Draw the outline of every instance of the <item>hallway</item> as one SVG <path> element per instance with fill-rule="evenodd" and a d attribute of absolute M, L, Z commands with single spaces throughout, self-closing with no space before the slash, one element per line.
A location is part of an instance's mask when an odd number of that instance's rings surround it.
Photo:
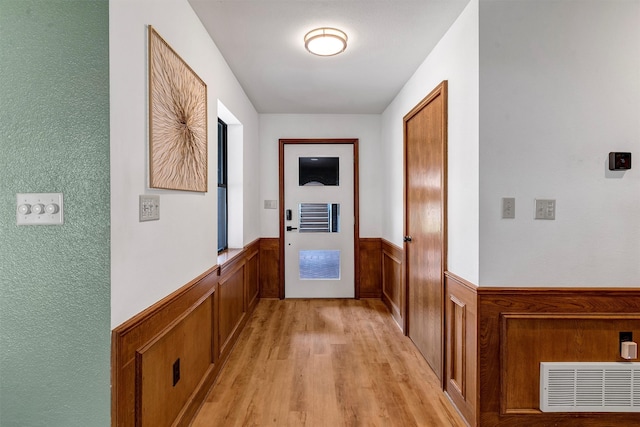
<path fill-rule="evenodd" d="M 359 300 L 276 300 L 266 299 L 259 302 L 215 384 L 191 426 L 343 426 L 462 426 L 466 425 L 441 390 L 436 377 L 410 340 L 404 337 L 381 300 Z"/>

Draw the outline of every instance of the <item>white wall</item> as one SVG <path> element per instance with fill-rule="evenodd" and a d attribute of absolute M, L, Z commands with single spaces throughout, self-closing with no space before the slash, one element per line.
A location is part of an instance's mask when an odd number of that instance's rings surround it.
<path fill-rule="evenodd" d="M 637 160 L 640 155 L 640 1 L 538 1 L 482 0 L 480 4 L 480 197 L 480 286 L 602 286 L 623 287 L 640 286 L 640 162 L 631 170 L 623 173 L 607 171 L 607 156 L 610 151 L 631 151 Z M 556 221 L 534 220 L 534 198 L 557 199 Z M 500 219 L 501 197 L 516 197 L 516 220 Z"/>
<path fill-rule="evenodd" d="M 217 220 L 216 174 L 217 142 L 217 100 L 221 101 L 243 125 L 243 183 L 256 183 L 258 178 L 258 115 L 217 49 L 186 0 L 111 0 L 109 6 L 110 48 L 111 230 L 111 323 L 114 327 L 177 289 L 216 264 Z M 148 189 L 148 134 L 147 27 L 150 23 L 208 85 L 209 160 L 208 193 L 198 193 Z M 247 243 L 259 237 L 258 189 L 244 184 L 243 193 L 243 240 Z M 160 194 L 160 221 L 138 222 L 138 198 L 140 194 Z"/>
<path fill-rule="evenodd" d="M 279 200 L 279 138 L 359 138 L 360 237 L 381 237 L 381 189 L 383 177 L 380 149 L 380 115 L 351 115 L 347 114 L 329 115 L 283 114 L 260 114 L 260 151 L 261 167 L 260 180 L 261 232 L 263 237 L 279 237 L 279 210 L 262 209 L 263 200 Z"/>
<path fill-rule="evenodd" d="M 382 116 L 382 157 L 384 161 L 383 197 L 386 201 L 383 206 L 382 238 L 402 247 L 403 226 L 403 117 L 443 80 L 448 80 L 448 258 L 448 270 L 474 283 L 478 281 L 478 185 L 478 151 L 478 116 L 479 95 L 478 90 L 478 0 L 472 0 L 449 30 L 384 112 Z"/>

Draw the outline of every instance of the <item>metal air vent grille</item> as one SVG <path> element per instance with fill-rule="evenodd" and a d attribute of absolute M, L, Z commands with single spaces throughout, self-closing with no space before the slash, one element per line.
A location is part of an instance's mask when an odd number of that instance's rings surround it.
<path fill-rule="evenodd" d="M 640 412 L 640 363 L 618 362 L 590 363 L 557 362 L 553 363 L 542 362 L 540 372 L 540 409 L 544 412 Z"/>

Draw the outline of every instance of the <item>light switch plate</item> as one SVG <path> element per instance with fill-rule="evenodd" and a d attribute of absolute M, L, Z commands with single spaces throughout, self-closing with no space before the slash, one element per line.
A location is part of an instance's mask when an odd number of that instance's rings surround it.
<path fill-rule="evenodd" d="M 264 200 L 264 209 L 277 209 L 278 207 L 278 205 L 277 200 Z"/>
<path fill-rule="evenodd" d="M 502 198 L 502 218 L 505 219 L 514 219 L 515 217 L 515 198 L 510 197 L 508 198 Z"/>
<path fill-rule="evenodd" d="M 535 219 L 551 220 L 555 220 L 556 200 L 552 199 L 535 199 Z"/>
<path fill-rule="evenodd" d="M 160 205 L 159 195 L 139 195 L 139 222 L 159 220 L 160 218 Z"/>
<path fill-rule="evenodd" d="M 63 225 L 63 193 L 18 193 L 16 196 L 16 221 L 17 225 Z"/>

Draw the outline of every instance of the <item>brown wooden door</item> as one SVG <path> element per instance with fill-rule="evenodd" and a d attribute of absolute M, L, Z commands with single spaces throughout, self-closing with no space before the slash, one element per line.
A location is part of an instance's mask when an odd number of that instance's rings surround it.
<path fill-rule="evenodd" d="M 443 378 L 444 319 L 443 298 L 443 275 L 446 264 L 446 192 L 447 82 L 443 81 L 420 103 L 404 117 L 405 181 L 405 238 L 404 251 L 405 255 L 406 321 L 405 330 L 439 378 Z"/>

